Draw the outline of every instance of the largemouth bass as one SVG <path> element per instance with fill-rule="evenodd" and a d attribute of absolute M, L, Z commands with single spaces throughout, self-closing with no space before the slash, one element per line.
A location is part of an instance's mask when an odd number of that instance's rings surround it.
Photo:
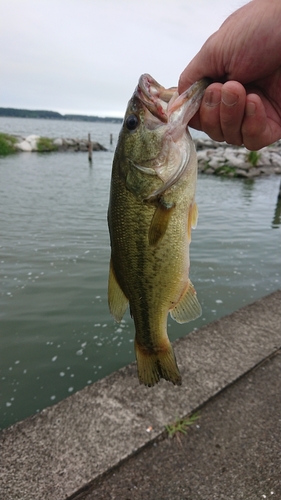
<path fill-rule="evenodd" d="M 189 278 L 189 246 L 191 239 L 191 228 L 197 225 L 197 206 L 195 202 L 195 194 L 197 174 L 197 159 L 194 145 L 186 125 L 199 107 L 205 89 L 209 82 L 201 79 L 179 97 L 176 88 L 165 89 L 148 74 L 141 76 L 137 87 L 128 105 L 119 137 L 113 162 L 108 219 L 111 244 L 111 256 L 108 289 L 109 308 L 116 321 L 120 322 L 129 304 L 135 326 L 135 349 L 140 383 L 151 386 L 163 378 L 177 385 L 181 385 L 181 378 L 173 350 L 167 334 L 167 317 L 169 312 L 174 320 L 182 324 L 201 316 L 201 308 L 194 288 Z"/>

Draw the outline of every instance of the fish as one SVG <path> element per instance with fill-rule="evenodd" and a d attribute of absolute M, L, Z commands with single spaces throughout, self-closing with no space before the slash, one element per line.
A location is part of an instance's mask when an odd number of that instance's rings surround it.
<path fill-rule="evenodd" d="M 113 160 L 108 211 L 108 222 L 111 250 L 108 284 L 108 296 L 109 310 L 117 322 L 121 321 L 128 306 L 135 325 L 135 350 L 139 383 L 152 387 L 162 378 L 180 386 L 182 381 L 174 352 L 167 333 L 167 323 L 168 313 L 177 322 L 184 323 L 195 319 L 201 315 L 201 308 L 193 285 L 189 278 L 189 247 L 191 240 L 191 229 L 196 227 L 198 215 L 195 197 L 197 174 L 197 159 L 195 147 L 187 127 L 188 122 L 198 109 L 205 90 L 209 83 L 207 79 L 201 79 L 180 95 L 175 87 L 167 89 L 147 74 L 143 74 L 140 78 L 132 97 L 129 101 L 118 140 Z"/>

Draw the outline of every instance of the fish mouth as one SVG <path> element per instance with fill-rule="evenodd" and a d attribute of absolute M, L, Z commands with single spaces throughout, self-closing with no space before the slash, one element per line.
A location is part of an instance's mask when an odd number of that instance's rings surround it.
<path fill-rule="evenodd" d="M 160 151 L 156 158 L 149 160 L 150 168 L 146 165 L 133 165 L 138 169 L 146 173 L 156 175 L 162 180 L 163 185 L 151 193 L 145 200 L 149 202 L 153 201 L 161 196 L 165 191 L 173 186 L 184 174 L 188 167 L 191 151 L 189 142 L 181 139 L 186 135 L 187 130 L 187 126 L 190 120 L 198 110 L 205 90 L 210 83 L 209 79 L 203 79 L 196 82 L 179 96 L 176 86 L 167 89 L 162 86 L 148 74 L 144 74 L 140 78 L 136 89 L 133 96 L 133 101 L 144 109 L 144 124 L 149 129 L 154 129 L 163 126 L 163 135 L 162 146 Z"/>
<path fill-rule="evenodd" d="M 148 74 L 143 74 L 140 78 L 136 89 L 134 94 L 142 103 L 149 112 L 163 123 L 168 123 L 168 117 L 167 113 L 168 105 L 171 99 L 177 91 L 177 87 L 174 87 L 167 89 L 162 86 L 154 79 Z"/>
<path fill-rule="evenodd" d="M 168 103 L 167 112 L 169 122 L 173 123 L 176 121 L 180 121 L 186 126 L 190 120 L 194 115 L 199 108 L 201 103 L 202 98 L 206 88 L 210 85 L 211 81 L 208 77 L 195 82 L 195 83 L 184 92 L 180 95 L 176 92 L 173 97 Z"/>
<path fill-rule="evenodd" d="M 196 82 L 179 96 L 176 88 L 165 89 L 149 75 L 146 74 L 141 76 L 136 90 L 136 94 L 141 102 L 148 111 L 165 125 L 163 140 L 163 145 L 159 155 L 155 160 L 153 167 L 159 178 L 163 181 L 163 185 L 152 193 L 147 199 L 147 201 L 152 201 L 162 195 L 165 191 L 173 186 L 184 174 L 188 167 L 190 155 L 190 148 L 189 143 L 181 140 L 186 132 L 187 126 L 190 120 L 198 110 L 205 90 L 210 83 L 209 79 L 203 79 Z M 146 114 L 146 125 L 148 126 L 151 121 Z M 177 148 L 176 144 L 181 142 L 183 147 Z M 167 165 L 176 167 L 171 170 Z"/>
<path fill-rule="evenodd" d="M 194 83 L 193 85 L 180 95 L 177 93 L 177 87 L 172 87 L 167 89 L 161 85 L 152 77 L 148 74 L 143 74 L 140 78 L 136 89 L 134 95 L 152 115 L 164 124 L 169 123 L 177 124 L 180 122 L 186 126 L 199 107 L 205 90 L 211 82 L 211 80 L 204 78 Z"/>

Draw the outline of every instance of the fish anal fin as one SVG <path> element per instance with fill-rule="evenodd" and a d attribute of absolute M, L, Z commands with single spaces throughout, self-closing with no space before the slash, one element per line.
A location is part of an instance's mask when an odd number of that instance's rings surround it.
<path fill-rule="evenodd" d="M 181 385 L 181 377 L 172 346 L 169 341 L 166 344 L 163 348 L 157 349 L 153 352 L 149 351 L 144 348 L 135 340 L 135 348 L 137 363 L 138 375 L 140 383 L 150 387 L 158 383 L 161 378 L 171 382 L 175 385 Z"/>
<path fill-rule="evenodd" d="M 189 243 L 191 240 L 191 230 L 192 228 L 195 229 L 197 225 L 198 215 L 198 208 L 196 202 L 193 202 L 191 206 L 190 207 L 188 215 L 188 237 Z"/>
<path fill-rule="evenodd" d="M 156 246 L 161 241 L 165 234 L 172 214 L 174 210 L 175 206 L 174 204 L 167 204 L 162 201 L 161 200 L 158 204 L 152 219 L 148 234 L 149 244 L 152 246 Z"/>
<path fill-rule="evenodd" d="M 194 287 L 190 280 L 188 280 L 188 285 L 186 290 L 180 300 L 176 305 L 170 312 L 172 318 L 179 323 L 185 323 L 196 319 L 202 314 L 202 310 L 199 301 L 198 301 L 196 292 Z"/>
<path fill-rule="evenodd" d="M 112 260 L 110 260 L 110 264 L 108 286 L 108 302 L 110 311 L 112 315 L 117 322 L 120 322 L 128 306 L 129 301 L 123 292 L 116 278 L 113 267 Z"/>

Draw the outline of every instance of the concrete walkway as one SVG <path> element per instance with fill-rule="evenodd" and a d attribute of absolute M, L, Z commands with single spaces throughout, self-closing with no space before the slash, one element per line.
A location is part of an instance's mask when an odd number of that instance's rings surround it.
<path fill-rule="evenodd" d="M 165 436 L 144 448 L 112 471 L 96 481 L 88 491 L 73 498 L 77 500 L 243 500 L 281 500 L 281 393 L 280 389 L 281 367 L 281 350 L 276 354 L 248 373 L 203 406 L 199 411 L 200 418 L 188 430 L 186 435 L 178 433 L 171 439 Z"/>
<path fill-rule="evenodd" d="M 280 390 L 280 357 L 276 354 L 281 345 L 281 292 L 278 291 L 175 342 L 175 351 L 183 378 L 183 387 L 175 387 L 164 381 L 154 388 L 146 388 L 138 384 L 135 364 L 130 365 L 34 416 L 3 431 L 0 435 L 0 498 L 7 500 L 61 500 L 69 498 L 139 500 L 205 500 L 238 499 L 255 500 L 266 498 L 280 499 L 280 460 L 277 456 L 280 449 Z M 163 440 L 165 425 L 200 408 L 201 419 L 190 430 L 186 436 Z"/>

